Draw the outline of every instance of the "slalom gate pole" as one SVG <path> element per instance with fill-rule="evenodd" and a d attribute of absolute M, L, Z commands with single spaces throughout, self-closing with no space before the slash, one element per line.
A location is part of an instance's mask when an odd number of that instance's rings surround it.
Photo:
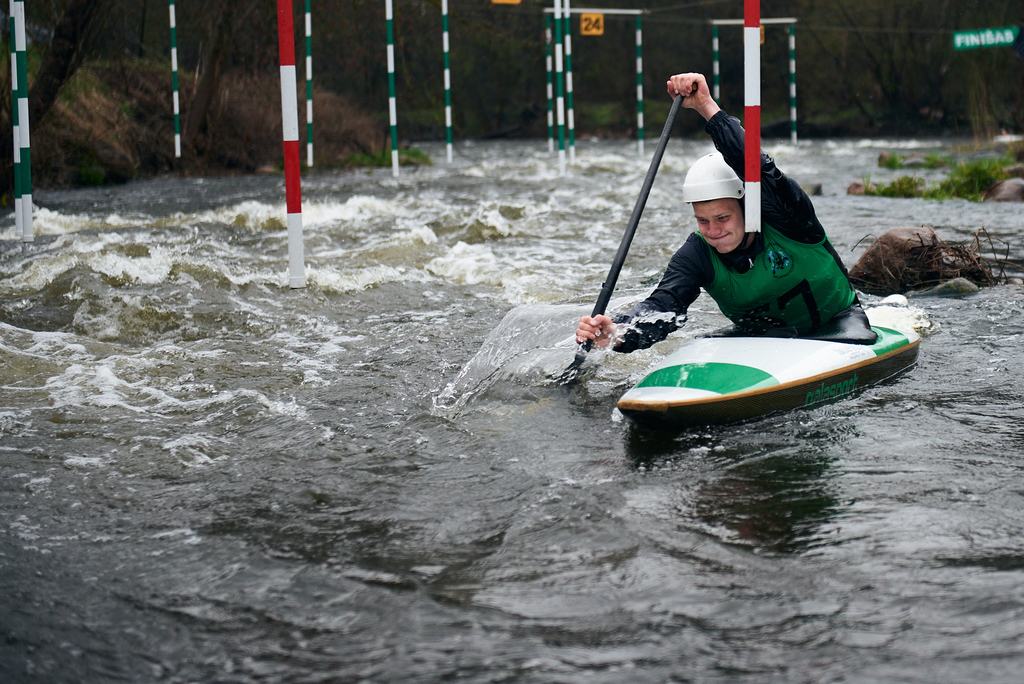
<path fill-rule="evenodd" d="M 760 125 L 761 113 L 760 82 L 760 0 L 744 0 L 744 112 L 745 146 L 744 184 L 745 190 L 745 232 L 761 232 L 761 202 Z"/>
<path fill-rule="evenodd" d="M 562 0 L 554 0 L 555 54 L 556 106 L 556 117 L 558 129 L 559 165 L 559 176 L 566 176 L 565 127 L 565 115 L 563 95 L 563 75 L 562 54 L 563 44 L 562 29 L 563 25 L 561 13 Z"/>
<path fill-rule="evenodd" d="M 442 0 L 442 37 L 445 119 L 446 156 L 448 164 L 453 161 L 452 102 L 451 93 L 450 58 L 449 29 L 448 0 Z"/>
<path fill-rule="evenodd" d="M 712 24 L 712 94 L 717 103 L 720 98 L 720 63 L 719 40 L 719 26 Z"/>
<path fill-rule="evenodd" d="M 798 143 L 797 134 L 796 67 L 796 57 L 795 24 L 789 24 L 788 29 L 789 69 L 789 101 L 791 142 L 794 146 Z"/>
<path fill-rule="evenodd" d="M 636 84 L 637 106 L 637 132 L 638 154 L 641 158 L 644 156 L 644 111 L 643 88 L 643 51 L 642 28 L 642 16 L 638 14 L 635 21 L 636 59 Z"/>
<path fill-rule="evenodd" d="M 385 0 L 385 7 L 387 39 L 387 59 L 389 103 L 389 120 L 391 143 L 391 150 L 392 172 L 393 177 L 399 177 L 399 160 L 397 130 L 397 112 L 395 78 L 394 26 L 393 17 L 393 0 Z"/>
<path fill-rule="evenodd" d="M 751 114 L 750 106 L 756 107 L 756 115 L 760 121 L 761 92 L 760 79 L 761 63 L 760 36 L 766 25 L 786 25 L 788 37 L 788 67 L 790 134 L 791 144 L 797 145 L 796 68 L 795 26 L 798 20 L 796 17 L 763 17 L 760 13 L 760 2 L 755 2 L 754 12 L 757 23 L 752 25 L 747 21 L 751 11 L 750 7 L 752 0 L 745 0 L 744 9 L 745 14 L 744 19 L 711 19 L 713 58 L 713 96 L 717 101 L 720 97 L 719 54 L 718 43 L 720 25 L 742 25 L 744 33 L 744 90 L 745 118 Z M 752 46 L 753 38 L 750 34 L 754 28 L 758 29 L 759 39 L 756 45 Z M 760 130 L 754 132 L 760 142 Z M 753 81 L 750 74 L 757 74 Z M 753 93 L 755 101 L 749 99 Z"/>
<path fill-rule="evenodd" d="M 545 53 L 546 75 L 547 113 L 547 129 L 548 149 L 549 153 L 554 153 L 554 104 L 553 81 L 553 60 L 552 37 L 552 18 L 550 14 L 545 14 Z"/>
<path fill-rule="evenodd" d="M 287 215 L 289 282 L 291 288 L 305 288 L 301 196 L 300 149 L 297 103 L 297 79 L 295 59 L 293 1 L 289 0 L 277 0 L 277 12 L 282 114 L 283 149 Z"/>
<path fill-rule="evenodd" d="M 15 47 L 15 35 L 14 0 L 9 1 L 9 19 L 8 23 L 11 75 L 11 101 L 13 156 L 13 176 L 14 186 L 13 199 L 15 218 L 15 234 L 19 239 L 23 234 L 24 230 L 21 181 L 21 146 L 19 126 L 18 105 L 19 90 L 18 85 L 17 55 Z"/>
<path fill-rule="evenodd" d="M 176 11 L 175 0 L 168 0 L 170 41 L 171 75 L 174 133 L 174 147 L 176 160 L 181 157 L 181 133 L 180 100 L 179 96 L 180 86 L 178 64 L 176 18 Z"/>
<path fill-rule="evenodd" d="M 305 83 L 306 105 L 306 139 L 307 167 L 314 167 L 313 123 L 313 78 L 312 55 L 312 33 L 311 0 L 305 0 Z"/>
<path fill-rule="evenodd" d="M 565 59 L 565 75 L 567 116 L 569 164 L 575 163 L 575 136 L 574 113 L 574 96 L 572 62 L 572 24 L 570 4 L 570 0 L 564 0 L 564 23 Z"/>
<path fill-rule="evenodd" d="M 22 228 L 21 237 L 23 242 L 30 242 L 34 241 L 33 218 L 30 129 L 28 95 L 28 70 L 26 46 L 25 15 L 24 1 L 15 0 L 14 5 L 15 33 L 15 45 L 17 68 L 18 96 L 17 100 L 18 118 L 18 129 L 20 145 L 20 161 L 22 220 Z"/>

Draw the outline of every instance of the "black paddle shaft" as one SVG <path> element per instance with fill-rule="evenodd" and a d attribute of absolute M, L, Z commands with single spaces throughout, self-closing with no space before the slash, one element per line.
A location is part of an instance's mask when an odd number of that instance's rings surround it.
<path fill-rule="evenodd" d="M 682 100 L 681 95 L 675 95 L 651 162 L 619 247 L 593 309 L 591 317 L 605 313 L 613 293 L 644 209 L 669 139 L 671 130 Z M 592 346 L 592 341 L 588 340 L 577 352 L 574 366 L 578 366 Z"/>
<path fill-rule="evenodd" d="M 591 317 L 605 313 L 632 242 L 667 145 L 672 127 L 681 103 L 681 96 L 677 95 L 674 98 L 651 162 L 622 239 L 592 312 Z"/>

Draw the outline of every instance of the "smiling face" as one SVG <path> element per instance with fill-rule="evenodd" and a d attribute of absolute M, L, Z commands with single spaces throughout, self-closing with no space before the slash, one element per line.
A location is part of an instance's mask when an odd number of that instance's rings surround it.
<path fill-rule="evenodd" d="M 745 235 L 745 228 L 743 212 L 739 200 L 732 198 L 722 198 L 706 201 L 693 203 L 693 210 L 701 234 L 708 243 L 719 253 L 729 253 L 741 245 Z"/>

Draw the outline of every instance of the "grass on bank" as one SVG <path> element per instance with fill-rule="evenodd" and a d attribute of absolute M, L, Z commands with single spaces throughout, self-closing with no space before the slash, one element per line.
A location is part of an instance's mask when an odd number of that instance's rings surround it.
<path fill-rule="evenodd" d="M 934 186 L 929 187 L 924 178 L 913 176 L 900 176 L 887 184 L 865 183 L 865 194 L 886 197 L 909 198 L 917 197 L 941 200 L 959 198 L 975 201 L 981 201 L 983 193 L 995 183 L 1010 177 L 1005 168 L 1014 162 L 1010 157 L 1001 157 L 961 162 L 951 167 L 948 177 Z"/>
<path fill-rule="evenodd" d="M 918 168 L 933 169 L 945 168 L 954 165 L 950 157 L 936 153 L 930 153 L 922 158 L 918 157 L 906 157 L 896 154 L 883 154 L 879 156 L 878 166 L 892 170 L 898 170 L 908 166 L 913 166 Z"/>

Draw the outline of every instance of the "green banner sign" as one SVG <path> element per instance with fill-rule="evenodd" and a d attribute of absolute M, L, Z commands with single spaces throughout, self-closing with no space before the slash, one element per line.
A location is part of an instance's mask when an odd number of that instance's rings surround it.
<path fill-rule="evenodd" d="M 1010 27 L 1003 27 L 958 31 L 953 33 L 953 48 L 958 51 L 982 48 L 1001 47 L 1007 47 L 1013 45 L 1021 29 L 1015 25 Z"/>

